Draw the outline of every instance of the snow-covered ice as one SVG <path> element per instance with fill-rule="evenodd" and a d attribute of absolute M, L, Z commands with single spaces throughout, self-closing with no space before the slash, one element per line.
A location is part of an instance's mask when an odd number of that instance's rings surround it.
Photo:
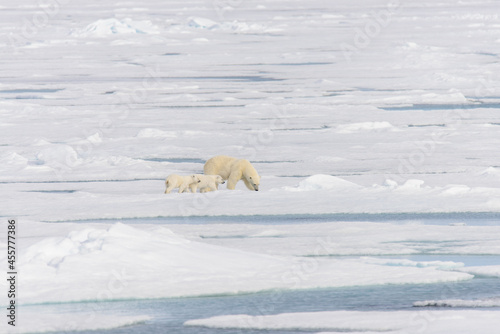
<path fill-rule="evenodd" d="M 178 1 L 80 2 L 32 0 L 0 6 L 0 166 L 0 220 L 18 219 L 19 302 L 27 308 L 14 332 L 58 331 L 108 328 L 140 323 L 148 330 L 159 324 L 154 315 L 129 309 L 97 315 L 68 309 L 67 302 L 84 303 L 195 296 L 234 295 L 240 293 L 400 285 L 445 284 L 452 286 L 473 282 L 496 282 L 499 276 L 500 235 L 499 86 L 500 29 L 496 1 L 344 1 Z M 490 331 L 497 328 L 498 286 L 493 283 L 491 291 L 445 297 L 438 295 L 407 304 L 425 309 L 363 312 L 349 311 L 303 313 L 293 316 L 299 329 L 409 332 L 413 320 L 424 312 L 433 319 L 423 333 Z M 209 194 L 164 194 L 164 178 L 170 174 L 202 173 L 204 161 L 218 153 L 249 159 L 262 176 L 259 192 L 248 192 L 240 181 L 235 191 L 223 189 Z M 6 233 L 0 233 L 0 264 L 6 268 Z M 286 322 L 278 315 L 263 315 L 270 327 L 277 328 Z M 228 308 L 219 317 L 231 325 L 238 321 Z M 465 308 L 448 312 L 427 309 L 442 306 Z M 5 296 L 6 280 L 0 279 L 0 293 Z"/>
<path fill-rule="evenodd" d="M 176 233 L 183 235 L 191 239 L 242 250 L 272 254 L 300 256 L 405 256 L 432 255 L 436 257 L 450 255 L 500 255 L 500 246 L 496 234 L 499 228 L 495 226 L 439 225 L 425 225 L 418 219 L 411 220 L 404 224 L 396 223 L 339 221 L 322 223 L 309 222 L 305 218 L 306 224 L 281 224 L 270 227 L 256 224 L 228 223 L 194 225 L 186 224 L 170 224 L 169 228 Z M 460 269 L 476 275 L 475 270 L 484 270 L 483 274 L 498 275 L 498 266 L 469 267 Z M 425 266 L 421 263 L 394 259 L 393 265 Z M 301 218 L 290 216 L 289 221 Z M 317 244 L 323 244 L 324 247 L 317 248 Z M 383 262 L 388 263 L 386 258 Z"/>
<path fill-rule="evenodd" d="M 497 311 L 433 311 L 428 313 L 420 311 L 372 312 L 340 311 L 333 312 L 295 313 L 259 316 L 233 315 L 188 321 L 185 325 L 194 326 L 240 329 L 285 330 L 308 331 L 317 331 L 337 333 L 341 332 L 358 333 L 377 333 L 381 332 L 395 334 L 418 332 L 433 334 L 441 334 L 445 332 L 461 334 L 469 334 L 477 331 L 483 333 L 496 333 L 499 322 Z"/>
<path fill-rule="evenodd" d="M 30 321 L 23 321 L 23 324 L 19 326 L 17 332 L 15 328 L 8 328 L 7 333 L 42 333 L 65 332 L 76 332 L 85 330 L 100 331 L 119 328 L 136 325 L 148 321 L 151 317 L 136 315 L 110 315 L 103 312 L 98 312 L 98 308 L 93 312 L 74 312 L 48 311 L 40 312 L 40 309 L 32 310 L 28 308 L 22 308 L 22 316 Z"/>
<path fill-rule="evenodd" d="M 488 266 L 473 266 L 465 268 L 464 267 L 461 271 L 470 273 L 479 276 L 495 277 L 500 278 L 500 265 L 492 265 Z"/>
<path fill-rule="evenodd" d="M 61 236 L 45 237 L 29 246 L 25 244 L 25 251 L 18 264 L 23 270 L 23 280 L 18 284 L 23 293 L 19 298 L 20 302 L 27 304 L 54 302 L 64 302 L 194 296 L 201 295 L 216 295 L 255 292 L 276 289 L 302 289 L 387 284 L 411 284 L 461 281 L 471 279 L 472 275 L 447 269 L 463 266 L 455 263 L 418 263 L 395 261 L 378 261 L 372 258 L 344 259 L 305 258 L 285 256 L 267 255 L 202 243 L 180 237 L 164 227 L 150 226 L 131 227 L 118 222 L 107 228 L 79 228 Z M 331 241 L 317 237 L 316 244 L 312 243 L 308 247 L 319 253 L 329 250 Z M 43 230 L 43 223 L 34 223 L 23 227 L 35 230 Z"/>

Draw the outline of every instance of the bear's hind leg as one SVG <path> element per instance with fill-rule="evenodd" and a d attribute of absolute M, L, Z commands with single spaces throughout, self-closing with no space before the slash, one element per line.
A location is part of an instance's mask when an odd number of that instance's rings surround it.
<path fill-rule="evenodd" d="M 188 185 L 184 184 L 182 184 L 179 188 L 179 189 L 178 193 L 182 193 L 186 191 L 187 188 L 188 190 Z"/>
<path fill-rule="evenodd" d="M 169 185 L 169 182 L 166 182 L 166 187 L 165 194 L 169 194 L 174 187 L 174 185 L 173 187 L 170 183 Z"/>

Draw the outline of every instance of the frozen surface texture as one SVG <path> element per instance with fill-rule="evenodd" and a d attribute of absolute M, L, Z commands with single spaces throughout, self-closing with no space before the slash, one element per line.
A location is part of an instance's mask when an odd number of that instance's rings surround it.
<path fill-rule="evenodd" d="M 384 333 L 399 334 L 417 332 L 432 334 L 440 334 L 449 331 L 455 333 L 466 334 L 478 331 L 482 333 L 496 333 L 494 327 L 499 325 L 498 313 L 493 311 L 482 312 L 474 311 L 438 311 L 432 312 L 432 319 L 426 319 L 429 315 L 422 312 L 414 311 L 382 312 L 366 312 L 338 311 L 336 312 L 295 313 L 261 316 L 235 315 L 188 321 L 185 325 L 223 328 L 244 329 L 315 331 L 329 331 L 333 333 L 345 332 L 354 333 Z"/>
<path fill-rule="evenodd" d="M 123 2 L 35 0 L 0 4 L 0 220 L 18 219 L 19 265 L 22 269 L 19 302 L 40 309 L 27 319 L 46 312 L 48 320 L 53 314 L 42 303 L 75 302 L 237 294 L 273 290 L 282 291 L 355 286 L 457 282 L 499 278 L 498 262 L 478 259 L 499 256 L 500 168 L 498 149 L 500 145 L 500 27 L 496 0 L 438 1 L 258 1 L 152 0 Z M 205 194 L 163 194 L 166 175 L 201 173 L 206 159 L 221 154 L 250 160 L 261 177 L 259 192 L 248 192 L 240 181 L 233 192 L 221 186 L 219 191 Z M 397 333 L 410 330 L 405 319 L 415 313 L 369 313 L 369 319 L 387 320 L 386 324 L 356 327 L 366 314 L 334 313 L 343 323 L 312 327 L 326 315 L 298 316 L 300 330 L 390 331 Z M 80 312 L 63 313 L 76 327 L 54 320 L 53 325 L 17 327 L 19 332 L 107 328 L 151 321 L 149 314 L 112 312 L 88 323 Z M 465 309 L 436 313 L 436 320 L 425 333 L 453 332 L 474 327 L 484 334 L 499 329 L 492 312 Z M 498 308 L 498 290 L 487 296 L 427 299 L 414 305 L 426 307 Z M 0 263 L 6 264 L 6 240 L 0 232 Z M 420 217 L 447 219 L 434 225 Z M 6 279 L 0 279 L 0 292 L 5 295 Z M 269 318 L 272 326 L 282 323 L 278 316 Z"/>
<path fill-rule="evenodd" d="M 132 227 L 118 223 L 106 228 L 85 228 L 72 231 L 63 236 L 44 238 L 27 247 L 19 264 L 23 271 L 23 278 L 18 287 L 23 293 L 18 300 L 27 304 L 53 302 L 106 301 L 110 300 L 233 294 L 278 289 L 298 289 L 390 284 L 405 284 L 453 282 L 471 279 L 472 275 L 448 269 L 461 268 L 463 264 L 451 262 L 378 261 L 370 258 L 349 259 L 345 260 L 268 255 L 203 243 L 182 238 L 164 227 Z M 318 238 L 309 241 L 309 248 L 319 252 L 327 250 L 333 244 L 332 240 Z M 34 223 L 26 227 L 43 229 L 43 223 Z M 0 286 L 7 287 L 3 281 Z"/>
<path fill-rule="evenodd" d="M 311 1 L 303 8 L 297 3 L 274 1 L 263 4 L 211 5 L 203 1 L 174 2 L 148 1 L 133 6 L 95 2 L 73 3 L 55 2 L 54 7 L 35 4 L 0 8 L 7 18 L 0 23 L 1 56 L 5 64 L 0 82 L 0 108 L 2 136 L 0 144 L 0 181 L 6 197 L 1 214 L 47 220 L 143 217 L 191 215 L 323 213 L 348 212 L 487 212 L 500 210 L 500 167 L 496 158 L 500 141 L 497 109 L 500 105 L 497 80 L 499 46 L 494 2 L 455 1 L 408 3 Z M 258 194 L 221 193 L 219 199 L 162 195 L 162 180 L 167 174 L 202 172 L 203 161 L 220 153 L 251 160 L 263 178 Z M 56 205 L 63 199 L 66 205 Z"/>

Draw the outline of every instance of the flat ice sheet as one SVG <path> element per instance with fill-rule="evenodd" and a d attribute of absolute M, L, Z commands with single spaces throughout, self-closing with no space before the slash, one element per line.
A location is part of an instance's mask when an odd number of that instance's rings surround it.
<path fill-rule="evenodd" d="M 115 315 L 103 312 L 97 308 L 94 312 L 70 312 L 58 311 L 48 312 L 40 308 L 30 309 L 24 306 L 22 309 L 22 319 L 18 318 L 15 327 L 11 326 L 2 327 L 3 333 L 10 334 L 33 333 L 49 333 L 62 331 L 65 332 L 75 332 L 87 330 L 96 331 L 100 331 L 134 325 L 148 321 L 151 317 L 136 315 Z"/>
<path fill-rule="evenodd" d="M 194 240 L 250 251 L 272 254 L 306 256 L 372 256 L 437 255 L 464 255 L 468 254 L 483 255 L 500 255 L 500 246 L 497 236 L 500 230 L 499 226 L 468 226 L 460 219 L 450 221 L 442 225 L 433 225 L 425 224 L 425 220 L 417 219 L 402 222 L 377 222 L 341 221 L 318 223 L 302 218 L 303 223 L 291 224 L 273 224 L 273 216 L 263 218 L 260 224 L 231 223 L 231 217 L 225 223 L 197 224 L 168 224 L 171 230 Z"/>
<path fill-rule="evenodd" d="M 381 332 L 395 334 L 418 332 L 429 334 L 440 334 L 447 332 L 461 334 L 467 334 L 478 332 L 491 334 L 496 333 L 500 321 L 497 311 L 478 311 L 462 310 L 451 311 L 417 310 L 415 311 L 377 312 L 339 311 L 331 312 L 293 313 L 263 316 L 233 315 L 187 321 L 184 325 L 217 328 L 242 329 L 320 331 L 336 333 L 342 332 L 377 333 Z"/>

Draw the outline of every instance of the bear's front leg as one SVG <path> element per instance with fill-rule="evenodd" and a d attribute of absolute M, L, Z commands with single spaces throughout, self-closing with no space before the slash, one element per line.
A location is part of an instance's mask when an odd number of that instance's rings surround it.
<path fill-rule="evenodd" d="M 197 183 L 193 183 L 189 185 L 190 192 L 192 193 L 196 193 L 197 187 Z"/>
<path fill-rule="evenodd" d="M 230 174 L 228 179 L 227 182 L 227 189 L 234 190 L 237 182 L 241 179 L 241 173 L 233 173 L 231 174 Z"/>
<path fill-rule="evenodd" d="M 254 184 L 252 184 L 245 178 L 241 179 L 243 180 L 245 184 L 248 189 L 254 191 L 255 189 L 253 185 Z"/>
<path fill-rule="evenodd" d="M 210 191 L 216 191 L 218 190 L 217 185 L 215 182 L 211 182 L 209 185 Z"/>

